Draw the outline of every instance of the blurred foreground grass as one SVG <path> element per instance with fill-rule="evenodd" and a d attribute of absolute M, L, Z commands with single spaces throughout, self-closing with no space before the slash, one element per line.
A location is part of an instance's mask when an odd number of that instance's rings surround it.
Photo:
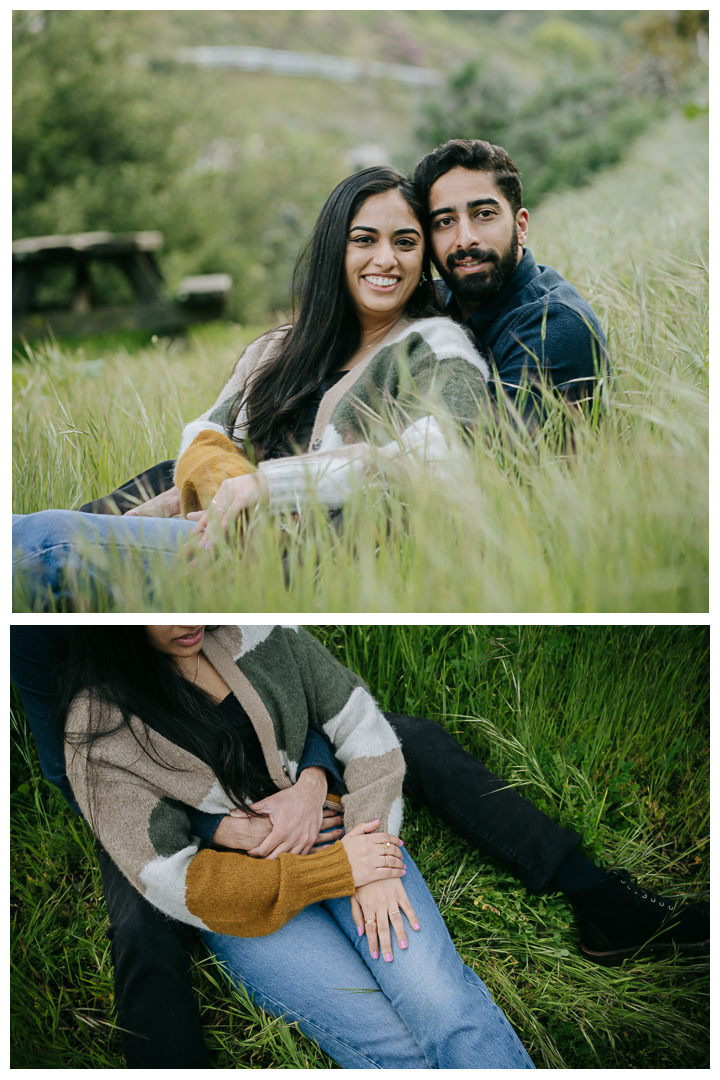
<path fill-rule="evenodd" d="M 538 261 L 556 266 L 591 301 L 608 333 L 615 363 L 605 418 L 598 432 L 578 426 L 575 455 L 562 455 L 545 443 L 536 448 L 516 444 L 503 454 L 480 444 L 452 488 L 437 482 L 394 492 L 390 500 L 359 493 L 346 508 L 344 539 L 311 517 L 294 529 L 298 542 L 261 515 L 252 523 L 242 551 L 230 549 L 188 571 L 185 561 L 143 569 L 128 559 L 103 567 L 102 576 L 114 584 L 112 597 L 77 583 L 76 610 L 487 612 L 705 612 L 708 606 L 707 120 L 673 116 L 638 141 L 625 162 L 583 190 L 554 196 L 532 215 L 529 245 Z M 70 349 L 51 343 L 14 367 L 14 512 L 74 507 L 106 493 L 152 463 L 175 455 L 182 425 L 213 401 L 240 348 L 264 328 L 216 325 L 197 330 L 185 341 L 161 341 L 147 348 Z M 14 610 L 33 609 L 32 590 L 18 587 Z M 280 559 L 286 550 L 290 576 L 284 575 Z"/>
<path fill-rule="evenodd" d="M 563 826 L 582 832 L 584 852 L 606 867 L 625 867 L 647 888 L 692 901 L 706 898 L 709 880 L 709 629 L 705 627 L 547 627 L 326 626 L 310 628 L 340 660 L 365 678 L 383 710 L 437 718 L 470 750 Z M 631 959 L 615 969 L 600 968 L 582 957 L 572 909 L 561 894 L 530 895 L 506 870 L 461 840 L 423 806 L 407 806 L 403 836 L 441 910 L 463 960 L 476 970 L 511 1020 L 538 1068 L 691 1069 L 708 1067 L 708 958 Z M 120 1037 L 112 1025 L 112 974 L 100 877 L 91 834 L 43 777 L 18 699 L 11 756 L 12 1068 L 123 1068 Z M 214 1068 L 328 1068 L 333 1064 L 302 1035 L 258 1011 L 246 998 L 227 989 L 210 959 L 199 955 L 193 978 Z"/>

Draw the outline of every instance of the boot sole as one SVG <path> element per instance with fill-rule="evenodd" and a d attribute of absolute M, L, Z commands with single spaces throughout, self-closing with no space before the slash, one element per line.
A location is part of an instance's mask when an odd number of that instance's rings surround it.
<path fill-rule="evenodd" d="M 597 963 L 604 966 L 617 966 L 625 959 L 666 953 L 678 952 L 685 955 L 697 955 L 709 951 L 709 939 L 704 941 L 693 943 L 661 943 L 655 944 L 651 943 L 641 948 L 630 948 L 605 951 L 595 951 L 588 949 L 582 942 L 580 947 L 583 954 Z"/>

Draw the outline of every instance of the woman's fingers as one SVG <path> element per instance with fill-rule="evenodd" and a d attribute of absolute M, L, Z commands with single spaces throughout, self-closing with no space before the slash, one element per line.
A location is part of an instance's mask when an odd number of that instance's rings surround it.
<path fill-rule="evenodd" d="M 351 896 L 351 908 L 353 919 L 357 928 L 358 936 L 362 936 L 365 929 L 365 921 L 362 909 L 355 896 Z"/>
<path fill-rule="evenodd" d="M 368 945 L 372 958 L 376 960 L 379 958 L 379 949 L 378 940 L 377 921 L 375 917 L 369 919 L 365 918 L 365 931 L 367 938 Z"/>
<path fill-rule="evenodd" d="M 407 940 L 404 922 L 401 911 L 397 910 L 389 915 L 389 920 L 395 934 L 399 947 L 403 950 L 407 948 Z"/>
<path fill-rule="evenodd" d="M 406 893 L 400 905 L 410 924 L 415 931 L 420 931 L 420 924 L 409 900 Z"/>
<path fill-rule="evenodd" d="M 393 960 L 389 919 L 387 911 L 377 913 L 378 937 L 379 937 L 380 949 L 384 961 L 389 962 Z"/>

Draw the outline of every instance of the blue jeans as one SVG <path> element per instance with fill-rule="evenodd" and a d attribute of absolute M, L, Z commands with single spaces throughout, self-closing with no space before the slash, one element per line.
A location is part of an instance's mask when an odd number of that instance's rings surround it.
<path fill-rule="evenodd" d="M 506 1017 L 494 1003 L 484 983 L 460 959 L 432 896 L 410 856 L 403 852 L 408 870 L 403 882 L 422 930 L 407 930 L 408 950 L 394 946 L 392 962 L 371 959 L 366 936 L 358 937 L 349 898 L 327 900 L 304 909 L 276 933 L 264 937 L 240 938 L 201 930 L 200 935 L 207 948 L 219 958 L 232 982 L 241 983 L 262 1009 L 295 1024 L 344 1068 L 448 1069 L 533 1068 L 532 1062 Z"/>
<path fill-rule="evenodd" d="M 194 522 L 179 518 L 123 517 L 108 515 L 92 515 L 75 511 L 47 510 L 28 515 L 13 515 L 13 587 L 26 587 L 35 598 L 45 597 L 56 602 L 70 598 L 72 581 L 96 582 L 111 591 L 112 552 L 133 549 L 172 559 L 194 526 Z"/>

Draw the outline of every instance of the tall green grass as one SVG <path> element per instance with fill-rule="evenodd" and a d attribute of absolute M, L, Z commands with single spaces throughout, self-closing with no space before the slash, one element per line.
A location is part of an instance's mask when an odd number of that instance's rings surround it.
<path fill-rule="evenodd" d="M 384 709 L 436 718 L 468 749 L 562 825 L 582 832 L 584 852 L 606 867 L 626 867 L 646 887 L 688 900 L 705 899 L 709 882 L 709 630 L 704 627 L 323 626 L 311 630 L 340 659 L 365 679 Z M 708 965 L 705 957 L 628 960 L 617 969 L 602 969 L 583 959 L 572 910 L 561 894 L 530 895 L 508 872 L 457 837 L 423 806 L 407 806 L 403 838 L 428 882 L 464 961 L 477 971 L 514 1024 L 536 1065 L 542 1068 L 706 1068 L 708 1063 Z M 90 834 L 41 775 L 20 705 L 16 700 L 11 761 L 12 885 L 12 1068 L 123 1068 L 120 1041 L 112 1019 L 112 976 L 99 873 Z M 213 1065 L 218 1068 L 327 1068 L 331 1062 L 301 1035 L 258 1011 L 246 998 L 226 988 L 211 960 L 198 954 L 194 977 Z"/>
<path fill-rule="evenodd" d="M 73 601 L 74 610 L 299 611 L 356 612 L 705 612 L 708 608 L 707 122 L 675 115 L 639 141 L 626 163 L 600 176 L 590 188 L 553 197 L 531 218 L 530 246 L 539 262 L 554 265 L 590 300 L 608 332 L 614 360 L 602 424 L 577 422 L 574 453 L 559 450 L 556 442 L 508 439 L 503 449 L 479 440 L 453 481 L 396 482 L 389 497 L 358 491 L 346 508 L 346 527 L 341 537 L 313 514 L 284 532 L 264 514 L 255 516 L 242 546 L 198 561 L 189 573 L 186 559 L 145 569 L 131 559 L 105 565 L 95 577 L 113 585 L 112 595 L 79 581 Z M 239 350 L 260 328 L 215 327 L 195 332 L 185 343 L 163 341 L 140 351 L 105 350 L 100 357 L 51 342 L 14 367 L 14 511 L 24 513 L 51 507 L 72 508 L 103 494 L 152 463 L 175 454 L 182 425 L 213 400 Z M 31 610 L 40 602 L 21 581 L 15 592 L 15 610 Z"/>

